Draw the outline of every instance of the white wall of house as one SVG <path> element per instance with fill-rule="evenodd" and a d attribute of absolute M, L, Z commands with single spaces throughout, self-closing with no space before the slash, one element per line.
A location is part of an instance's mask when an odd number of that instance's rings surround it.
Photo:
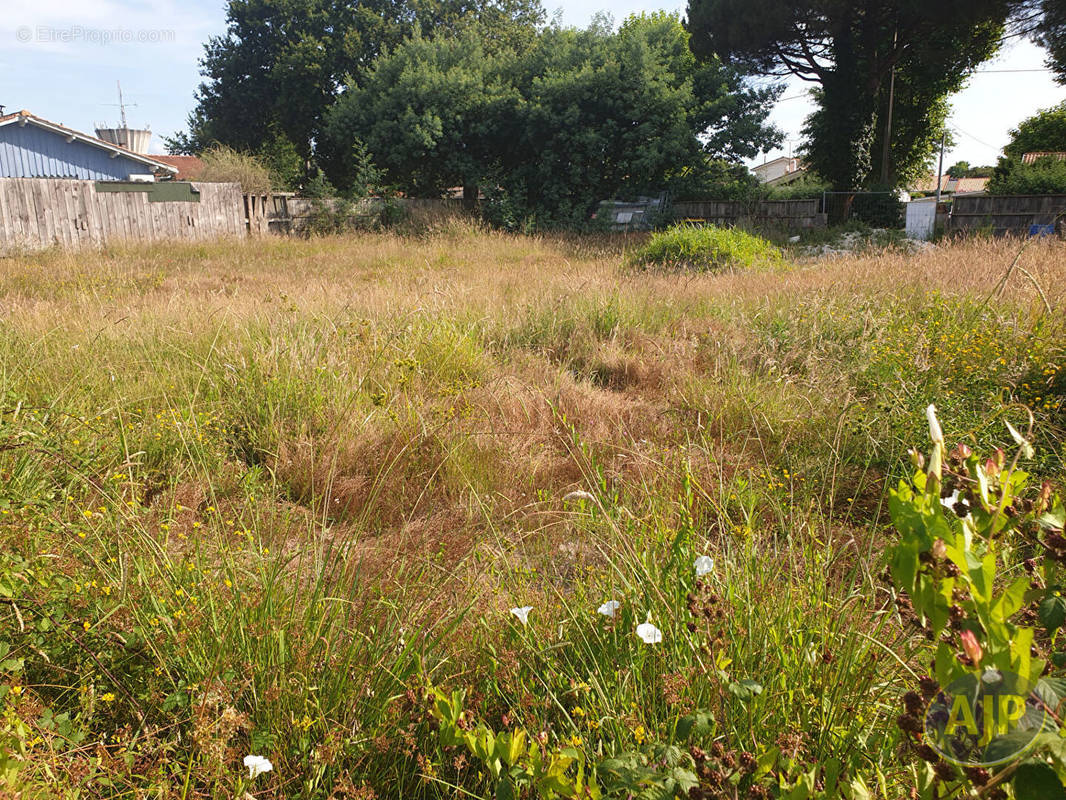
<path fill-rule="evenodd" d="M 795 157 L 789 158 L 781 157 L 754 167 L 751 170 L 758 176 L 759 180 L 765 183 L 775 180 L 791 173 L 795 172 L 802 167 L 801 160 Z"/>

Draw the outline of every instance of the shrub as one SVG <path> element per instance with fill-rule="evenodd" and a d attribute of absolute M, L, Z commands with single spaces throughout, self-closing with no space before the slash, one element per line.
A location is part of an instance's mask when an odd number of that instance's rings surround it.
<path fill-rule="evenodd" d="M 1011 195 L 1044 194 L 1059 194 L 1066 193 L 1066 160 L 1060 160 L 1053 157 L 1043 157 L 1029 165 L 1018 161 L 1001 158 L 987 187 L 989 193 Z"/>
<path fill-rule="evenodd" d="M 672 177 L 667 187 L 673 196 L 687 200 L 702 200 L 736 202 L 754 202 L 760 200 L 767 191 L 755 175 L 746 166 L 718 159 L 708 159 L 697 167 L 680 171 L 678 175 Z"/>
<path fill-rule="evenodd" d="M 256 151 L 255 158 L 269 171 L 272 187 L 279 190 L 297 190 L 305 180 L 307 171 L 305 161 L 290 139 L 283 132 L 275 131 L 264 141 Z"/>
<path fill-rule="evenodd" d="M 770 187 L 768 191 L 767 199 L 776 200 L 821 199 L 824 192 L 833 190 L 831 184 L 813 173 L 808 172 L 790 183 L 778 186 Z"/>
<path fill-rule="evenodd" d="M 225 145 L 217 144 L 204 151 L 201 156 L 204 166 L 198 180 L 206 182 L 232 182 L 240 184 L 245 194 L 266 194 L 272 190 L 272 179 L 270 171 L 257 156 L 238 151 Z"/>
<path fill-rule="evenodd" d="M 715 272 L 734 267 L 750 267 L 758 264 L 778 261 L 781 257 L 781 251 L 765 239 L 738 229 L 679 224 L 653 235 L 647 243 L 633 255 L 631 261 L 633 265 L 646 268 L 653 266 Z"/>

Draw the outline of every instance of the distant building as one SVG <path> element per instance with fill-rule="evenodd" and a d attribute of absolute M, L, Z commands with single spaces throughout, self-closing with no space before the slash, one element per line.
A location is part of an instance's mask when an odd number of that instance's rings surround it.
<path fill-rule="evenodd" d="M 203 162 L 198 156 L 180 155 L 156 155 L 154 159 L 177 170 L 177 174 L 173 175 L 173 179 L 181 181 L 197 181 L 204 168 Z M 161 174 L 156 177 L 163 177 Z"/>
<path fill-rule="evenodd" d="M 1023 163 L 1028 164 L 1032 164 L 1039 159 L 1044 158 L 1052 158 L 1058 160 L 1066 160 L 1066 152 L 1033 152 L 1025 153 L 1022 158 Z"/>
<path fill-rule="evenodd" d="M 778 185 L 792 182 L 802 176 L 806 171 L 806 166 L 800 158 L 794 157 L 780 157 L 753 167 L 752 170 L 763 184 Z"/>
<path fill-rule="evenodd" d="M 984 191 L 990 178 L 954 178 L 949 175 L 945 174 L 939 177 L 939 185 L 941 194 L 958 194 L 980 192 Z M 935 176 L 930 175 L 924 180 L 909 189 L 912 193 L 927 193 L 931 194 L 937 191 L 938 181 Z"/>
<path fill-rule="evenodd" d="M 81 133 L 23 111 L 0 116 L 0 177 L 29 178 L 68 178 L 109 181 L 150 180 L 150 176 L 160 172 L 169 175 L 177 174 L 178 169 L 155 159 L 87 134 Z"/>

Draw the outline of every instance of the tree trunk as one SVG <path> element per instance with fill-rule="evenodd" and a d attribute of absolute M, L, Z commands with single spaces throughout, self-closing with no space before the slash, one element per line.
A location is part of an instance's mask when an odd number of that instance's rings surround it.
<path fill-rule="evenodd" d="M 464 182 L 463 187 L 462 204 L 463 210 L 472 211 L 476 209 L 478 203 L 479 189 L 478 184 Z"/>
<path fill-rule="evenodd" d="M 850 191 L 862 187 L 870 177 L 873 158 L 872 148 L 875 138 L 880 82 L 865 59 L 857 55 L 851 33 L 845 31 L 838 34 L 833 44 L 835 67 L 833 71 L 825 74 L 822 82 L 823 98 L 817 117 L 818 134 L 812 137 L 808 158 L 815 172 L 830 182 L 835 191 Z"/>

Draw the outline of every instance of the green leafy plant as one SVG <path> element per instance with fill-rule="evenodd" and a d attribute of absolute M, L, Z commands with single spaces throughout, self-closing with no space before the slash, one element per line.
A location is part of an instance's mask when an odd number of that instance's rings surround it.
<path fill-rule="evenodd" d="M 632 255 L 630 261 L 632 265 L 643 268 L 652 267 L 716 272 L 737 267 L 751 267 L 779 262 L 781 258 L 781 251 L 765 239 L 738 229 L 679 224 L 653 235 L 647 243 Z"/>
<path fill-rule="evenodd" d="M 483 722 L 473 723 L 464 708 L 465 692 L 458 689 L 449 695 L 430 685 L 426 691 L 430 715 L 439 727 L 439 744 L 445 752 L 462 747 L 482 768 L 495 798 L 537 797 L 542 799 L 620 797 L 665 800 L 673 798 L 716 798 L 720 787 L 729 796 L 742 791 L 743 796 L 768 797 L 762 784 L 776 777 L 771 774 L 778 762 L 779 750 L 772 748 L 758 756 L 748 753 L 732 754 L 716 741 L 707 752 L 696 743 L 713 731 L 713 717 L 702 710 L 678 718 L 669 741 L 648 743 L 643 748 L 594 759 L 575 740 L 550 746 L 547 732 L 531 735 L 523 727 L 497 732 Z M 834 786 L 840 765 L 830 769 Z M 749 692 L 757 684 L 746 682 Z M 795 785 L 805 785 L 802 777 Z"/>
<path fill-rule="evenodd" d="M 530 792 L 541 798 L 600 798 L 602 794 L 590 777 L 584 753 L 576 747 L 547 748 L 545 740 L 532 737 L 522 728 L 497 733 L 483 723 L 471 724 L 463 707 L 465 693 L 459 689 L 449 695 L 431 687 L 429 691 L 431 697 L 430 714 L 440 725 L 440 743 L 443 748 L 463 747 L 485 768 L 497 800 L 525 796 Z"/>
<path fill-rule="evenodd" d="M 1020 160 L 1001 158 L 986 188 L 990 194 L 1011 195 L 1050 194 L 1066 194 L 1066 161 L 1052 155 L 1036 159 L 1033 163 L 1024 163 Z"/>
<path fill-rule="evenodd" d="M 892 581 L 900 593 L 897 603 L 902 613 L 930 642 L 932 674 L 920 678 L 918 690 L 907 693 L 898 723 L 925 764 L 917 788 L 922 799 L 972 792 L 981 797 L 1005 796 L 999 787 L 1010 783 L 1018 800 L 1064 796 L 1066 773 L 1066 743 L 1058 727 L 1059 707 L 1066 692 L 1061 673 L 1066 654 L 1054 651 L 1066 616 L 1059 565 L 1066 561 L 1065 508 L 1046 481 L 1035 493 L 1028 487 L 1028 475 L 1017 467 L 1021 458 L 1034 456 L 1029 440 L 1007 421 L 1007 429 L 1019 448 L 1009 464 L 1002 449 L 986 460 L 961 443 L 948 452 L 933 405 L 927 410 L 933 447 L 926 470 L 923 457 L 912 455 L 917 471 L 890 493 L 890 512 L 901 539 L 886 552 Z M 972 687 L 1001 680 L 1006 675 L 1017 676 L 1028 704 L 1018 712 L 1046 714 L 1038 727 L 1025 724 L 1013 729 L 994 729 L 986 717 L 981 737 L 973 736 L 977 755 L 963 759 L 932 746 L 922 714 L 934 713 L 947 688 L 969 680 Z M 965 702 L 958 709 L 968 714 Z"/>

